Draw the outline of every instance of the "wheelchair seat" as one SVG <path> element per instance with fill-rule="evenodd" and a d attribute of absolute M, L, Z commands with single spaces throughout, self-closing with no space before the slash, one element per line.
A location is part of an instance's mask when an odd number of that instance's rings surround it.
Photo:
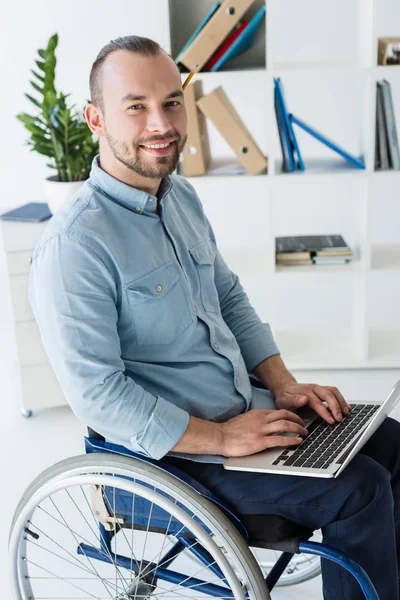
<path fill-rule="evenodd" d="M 85 441 L 86 452 L 107 451 L 120 453 L 126 456 L 141 458 L 170 472 L 189 485 L 203 496 L 211 500 L 225 513 L 251 547 L 268 549 L 291 553 L 300 553 L 299 546 L 300 542 L 312 538 L 313 532 L 298 524 L 278 515 L 248 515 L 240 520 L 223 502 L 196 480 L 175 466 L 163 460 L 159 461 L 153 460 L 133 452 L 122 446 L 106 442 L 105 438 L 88 426 L 88 437 Z M 258 535 L 262 531 L 262 538 Z"/>

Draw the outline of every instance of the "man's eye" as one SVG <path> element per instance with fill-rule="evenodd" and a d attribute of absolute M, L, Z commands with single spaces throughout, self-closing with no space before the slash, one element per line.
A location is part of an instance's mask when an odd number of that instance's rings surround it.
<path fill-rule="evenodd" d="M 137 105 L 133 105 L 129 107 L 129 109 L 133 109 L 136 110 L 143 107 L 143 105 L 139 104 L 135 104 Z"/>
<path fill-rule="evenodd" d="M 167 106 L 171 106 L 175 107 L 180 105 L 180 103 L 176 101 L 169 101 L 171 102 L 167 102 Z"/>

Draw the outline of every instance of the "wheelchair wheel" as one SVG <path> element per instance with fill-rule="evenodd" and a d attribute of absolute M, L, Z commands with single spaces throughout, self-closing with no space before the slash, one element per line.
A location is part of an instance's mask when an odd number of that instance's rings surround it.
<path fill-rule="evenodd" d="M 302 554 L 295 554 L 276 584 L 276 587 L 283 586 L 289 586 L 304 582 L 316 577 L 321 573 L 320 558 L 317 556 L 300 553 Z M 278 559 L 281 553 L 277 551 L 258 548 L 251 548 L 252 551 L 265 577 L 266 577 Z M 311 541 L 321 542 L 322 538 L 321 532 L 317 530 L 312 537 Z"/>
<path fill-rule="evenodd" d="M 261 571 L 251 551 L 232 523 L 214 504 L 202 497 L 187 484 L 159 468 L 140 460 L 116 455 L 96 453 L 67 459 L 46 470 L 27 488 L 15 512 L 10 534 L 9 549 L 11 584 L 15 600 L 93 598 L 97 600 L 163 599 L 222 598 L 269 600 L 270 596 Z"/>

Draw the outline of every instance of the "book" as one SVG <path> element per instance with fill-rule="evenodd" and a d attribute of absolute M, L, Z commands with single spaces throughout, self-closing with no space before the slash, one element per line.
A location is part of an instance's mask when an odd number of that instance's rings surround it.
<path fill-rule="evenodd" d="M 283 252 L 289 253 L 304 252 L 347 252 L 352 250 L 346 243 L 341 235 L 337 234 L 332 234 L 330 235 L 317 235 L 295 236 L 288 236 L 276 237 L 275 242 L 277 256 Z"/>
<path fill-rule="evenodd" d="M 400 170 L 400 154 L 393 103 L 390 84 L 387 80 L 378 81 L 378 85 L 381 90 L 385 122 L 385 126 L 388 145 L 389 163 L 390 167 L 396 170 Z"/>
<path fill-rule="evenodd" d="M 290 116 L 287 109 L 284 95 L 283 86 L 279 77 L 274 79 L 278 97 L 278 103 L 280 107 L 281 111 L 281 116 L 283 120 L 286 124 L 288 134 L 288 138 L 294 161 L 294 155 L 297 154 L 297 168 L 303 172 L 305 168 L 303 160 L 297 140 L 295 134 Z M 293 166 L 296 168 L 296 165 Z"/>
<path fill-rule="evenodd" d="M 282 155 L 282 172 L 289 172 L 289 161 L 288 154 L 289 150 L 286 145 L 283 130 L 283 126 L 279 108 L 278 103 L 276 88 L 274 91 L 274 106 L 280 143 Z"/>
<path fill-rule="evenodd" d="M 251 5 L 254 0 L 225 0 L 195 38 L 188 48 L 183 52 L 180 53 L 179 62 L 193 72 L 199 72 L 224 41 L 240 20 Z"/>
<path fill-rule="evenodd" d="M 258 30 L 266 12 L 265 6 L 262 6 L 242 30 L 218 61 L 214 65 L 211 70 L 216 71 L 220 69 L 225 63 L 248 50 L 254 42 Z"/>
<path fill-rule="evenodd" d="M 206 117 L 210 119 L 232 149 L 240 162 L 246 169 L 249 174 L 252 175 L 262 172 L 267 168 L 268 162 L 248 130 L 222 87 L 221 85 L 208 94 L 203 96 L 197 101 L 197 105 Z"/>
<path fill-rule="evenodd" d="M 389 169 L 389 164 L 386 129 L 384 112 L 383 107 L 382 90 L 377 82 L 376 91 L 376 160 L 376 168 L 381 169 Z"/>
<path fill-rule="evenodd" d="M 204 66 L 202 71 L 209 71 L 214 70 L 213 68 L 218 62 L 220 67 L 222 63 L 223 64 L 221 60 L 231 46 L 242 32 L 248 25 L 250 21 L 243 21 L 230 35 L 226 40 Z"/>
<path fill-rule="evenodd" d="M 352 164 L 357 167 L 361 169 L 365 169 L 365 165 L 361 158 L 356 157 L 352 155 L 348 152 L 339 146 L 334 142 L 323 135 L 304 122 L 299 118 L 292 114 L 289 114 L 291 121 L 297 125 L 311 135 L 316 139 L 343 157 Z"/>
<path fill-rule="evenodd" d="M 205 16 L 201 22 L 190 37 L 184 46 L 179 53 L 175 60 L 175 62 L 177 65 L 180 61 L 180 57 L 183 55 L 193 42 L 218 9 L 221 4 L 219 1 L 214 4 Z"/>
<path fill-rule="evenodd" d="M 282 99 L 279 92 L 278 87 L 276 83 L 276 78 L 274 81 L 275 85 L 274 90 L 274 100 L 277 113 L 277 117 L 278 129 L 280 126 L 280 137 L 282 137 L 283 156 L 284 166 L 285 164 L 285 159 L 287 159 L 287 171 L 292 173 L 295 169 L 294 157 L 293 152 L 293 147 L 290 140 L 289 133 L 288 124 L 282 104 Z"/>
<path fill-rule="evenodd" d="M 47 203 L 28 203 L 0 215 L 0 218 L 4 220 L 20 221 L 29 222 L 40 222 L 51 218 L 52 214 L 49 209 Z"/>
<path fill-rule="evenodd" d="M 203 94 L 202 80 L 198 80 L 186 87 L 185 94 L 185 102 L 187 117 L 187 141 L 182 153 L 183 173 L 186 177 L 204 175 L 207 171 L 210 165 L 210 149 L 207 124 L 204 114 L 198 108 L 196 102 Z"/>

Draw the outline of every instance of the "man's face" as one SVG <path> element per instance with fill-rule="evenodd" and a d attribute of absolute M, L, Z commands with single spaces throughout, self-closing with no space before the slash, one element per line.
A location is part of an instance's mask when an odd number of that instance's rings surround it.
<path fill-rule="evenodd" d="M 114 156 L 131 170 L 145 177 L 157 179 L 172 173 L 175 169 L 186 141 L 186 113 L 184 105 L 180 74 L 171 58 L 162 52 L 153 57 L 143 57 L 123 50 L 119 50 L 112 53 L 104 62 L 102 74 L 102 84 L 104 113 L 103 118 L 104 136 Z"/>

